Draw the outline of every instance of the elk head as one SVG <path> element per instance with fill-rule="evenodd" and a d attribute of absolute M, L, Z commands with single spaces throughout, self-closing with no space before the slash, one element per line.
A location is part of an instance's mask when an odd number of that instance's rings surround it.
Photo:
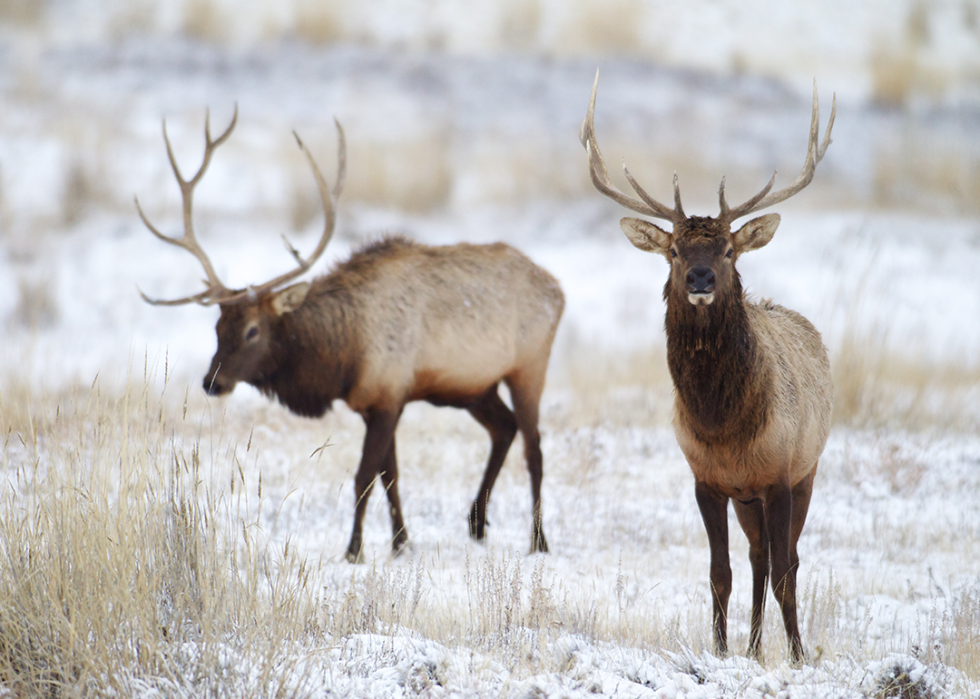
<path fill-rule="evenodd" d="M 723 177 L 719 190 L 720 214 L 716 217 L 686 216 L 682 207 L 677 175 L 674 175 L 674 207 L 669 208 L 654 199 L 638 184 L 624 164 L 624 175 L 640 199 L 635 199 L 619 191 L 611 183 L 595 137 L 593 121 L 598 80 L 597 70 L 587 114 L 580 131 L 580 139 L 588 154 L 592 182 L 599 191 L 623 206 L 646 216 L 670 221 L 673 229 L 669 232 L 643 219 L 627 217 L 619 222 L 628 239 L 640 250 L 662 254 L 672 267 L 665 292 L 683 295 L 693 306 L 710 306 L 718 296 L 740 287 L 734 265 L 740 254 L 765 246 L 772 238 L 780 222 L 779 214 L 769 214 L 750 220 L 733 233 L 730 226 L 736 219 L 786 200 L 807 186 L 813 178 L 816 165 L 822 158 L 831 141 L 830 136 L 836 113 L 835 99 L 822 143 L 818 144 L 819 109 L 816 82 L 814 87 L 807 156 L 801 173 L 793 183 L 784 189 L 772 192 L 776 172 L 760 192 L 739 206 L 730 208 L 725 198 L 725 181 Z"/>
<path fill-rule="evenodd" d="M 346 147 L 343 129 L 335 119 L 338 136 L 338 171 L 336 184 L 331 191 L 310 152 L 295 132 L 295 137 L 311 168 L 319 190 L 325 213 L 324 230 L 316 247 L 306 259 L 284 238 L 287 248 L 297 263 L 293 269 L 267 282 L 231 290 L 222 283 L 208 257 L 197 241 L 193 226 L 193 190 L 204 176 L 215 150 L 229 138 L 237 122 L 237 105 L 232 120 L 224 132 L 216 140 L 211 137 L 208 114 L 205 121 L 205 151 L 202 163 L 196 174 L 188 180 L 183 177 L 174 156 L 163 120 L 163 132 L 168 158 L 182 195 L 184 232 L 180 238 L 164 235 L 148 221 L 136 198 L 136 207 L 142 221 L 158 239 L 191 252 L 204 267 L 206 288 L 199 293 L 173 300 L 152 299 L 140 292 L 146 302 L 156 305 L 179 305 L 193 302 L 206 306 L 218 304 L 222 312 L 216 327 L 218 347 L 204 382 L 204 389 L 213 396 L 230 392 L 239 380 L 259 386 L 274 367 L 274 330 L 286 314 L 293 312 L 302 305 L 310 286 L 307 282 L 284 286 L 307 271 L 323 253 L 334 231 L 336 220 L 335 202 L 341 193 L 346 170 Z"/>

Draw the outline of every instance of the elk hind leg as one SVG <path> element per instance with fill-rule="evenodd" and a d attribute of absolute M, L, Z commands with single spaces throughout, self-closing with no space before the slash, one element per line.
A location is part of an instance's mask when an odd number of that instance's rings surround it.
<path fill-rule="evenodd" d="M 355 507 L 352 534 L 346 554 L 347 560 L 353 563 L 361 562 L 362 535 L 363 523 L 367 502 L 376 479 L 392 448 L 399 412 L 393 411 L 373 410 L 364 415 L 366 429 L 361 460 L 355 476 Z"/>
<path fill-rule="evenodd" d="M 394 436 L 391 441 L 391 445 L 382 465 L 380 475 L 388 499 L 392 528 L 392 551 L 395 556 L 399 553 L 408 539 L 407 531 L 403 519 L 398 491 L 398 473 L 395 441 Z"/>
<path fill-rule="evenodd" d="M 770 562 L 770 550 L 765 518 L 765 509 L 761 500 L 745 502 L 734 501 L 734 507 L 739 523 L 749 542 L 749 557 L 753 575 L 752 602 L 750 629 L 749 652 L 752 657 L 760 659 L 761 638 Z"/>
<path fill-rule="evenodd" d="M 539 406 L 544 384 L 545 372 L 547 364 L 546 358 L 543 366 L 520 372 L 506 379 L 511 394 L 515 418 L 523 439 L 525 455 L 532 493 L 532 532 L 530 552 L 548 553 L 548 546 L 543 530 L 543 518 L 541 500 L 541 491 L 543 476 L 543 458 L 540 446 L 539 417 Z"/>
<path fill-rule="evenodd" d="M 766 503 L 766 518 L 771 547 L 771 581 L 774 594 L 780 606 L 793 660 L 797 662 L 802 661 L 804 653 L 798 625 L 796 590 L 796 576 L 799 562 L 796 545 L 804 524 L 812 491 L 815 467 L 806 478 L 791 489 L 788 485 L 773 486 Z"/>
<path fill-rule="evenodd" d="M 727 511 L 728 497 L 701 482 L 697 482 L 695 492 L 696 498 L 708 538 L 711 558 L 710 565 L 710 580 L 712 589 L 714 642 L 716 653 L 722 656 L 728 653 L 727 634 L 727 612 L 732 583 L 732 574 L 730 565 Z"/>
<path fill-rule="evenodd" d="M 499 384 L 495 384 L 476 402 L 466 409 L 488 432 L 491 439 L 491 451 L 478 494 L 470 509 L 469 522 L 470 536 L 479 541 L 484 539 L 485 535 L 487 507 L 491 492 L 517 431 L 517 423 L 513 413 L 506 405 L 500 397 L 498 389 Z"/>

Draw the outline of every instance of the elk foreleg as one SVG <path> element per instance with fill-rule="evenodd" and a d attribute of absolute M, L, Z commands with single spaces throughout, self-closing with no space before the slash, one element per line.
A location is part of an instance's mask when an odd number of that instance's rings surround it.
<path fill-rule="evenodd" d="M 732 582 L 732 575 L 730 565 L 727 512 L 728 498 L 703 482 L 697 482 L 695 493 L 706 531 L 711 555 L 710 570 L 710 579 L 712 591 L 714 640 L 716 653 L 723 655 L 728 653 L 727 636 L 727 612 Z"/>
<path fill-rule="evenodd" d="M 749 556 L 753 577 L 753 591 L 749 647 L 749 652 L 752 657 L 760 659 L 761 638 L 770 562 L 769 557 L 770 553 L 764 506 L 760 499 L 745 503 L 734 501 L 734 508 L 740 524 L 749 542 Z"/>
<path fill-rule="evenodd" d="M 394 555 L 398 554 L 408 539 L 407 531 L 403 519 L 398 491 L 398 474 L 396 452 L 396 440 L 392 438 L 390 448 L 381 468 L 380 476 L 388 498 L 392 529 L 392 550 Z"/>
<path fill-rule="evenodd" d="M 771 486 L 765 504 L 767 526 L 771 550 L 771 580 L 773 592 L 781 608 L 785 630 L 789 641 L 791 654 L 794 661 L 800 662 L 804 654 L 798 626 L 796 596 L 796 570 L 798 563 L 793 540 L 794 494 L 787 484 Z"/>
<path fill-rule="evenodd" d="M 486 516 L 487 507 L 491 492 L 517 431 L 517 424 L 514 415 L 499 396 L 498 386 L 495 385 L 475 403 L 467 408 L 470 413 L 488 432 L 491 438 L 491 451 L 479 491 L 470 511 L 469 520 L 470 536 L 479 541 L 485 538 Z"/>
<path fill-rule="evenodd" d="M 355 478 L 355 507 L 353 529 L 346 555 L 347 561 L 354 562 L 361 562 L 362 533 L 363 521 L 368 499 L 375 481 L 391 452 L 393 458 L 392 446 L 394 441 L 394 434 L 399 415 L 398 411 L 372 410 L 364 415 L 366 430 L 361 460 Z"/>

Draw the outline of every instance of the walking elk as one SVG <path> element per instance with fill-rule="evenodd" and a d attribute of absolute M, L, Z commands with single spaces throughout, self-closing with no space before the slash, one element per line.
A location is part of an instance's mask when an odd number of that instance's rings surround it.
<path fill-rule="evenodd" d="M 336 225 L 335 203 L 342 189 L 346 165 L 345 137 L 339 124 L 338 180 L 331 191 L 306 146 L 296 137 L 317 182 L 326 217 L 325 228 L 313 253 L 305 259 L 290 245 L 297 267 L 263 284 L 237 289 L 225 288 L 195 236 L 192 220 L 192 192 L 205 173 L 215 149 L 229 137 L 237 120 L 237 111 L 226 131 L 214 140 L 205 122 L 205 154 L 199 170 L 189 181 L 182 177 L 163 126 L 167 153 L 183 197 L 184 234 L 180 239 L 160 234 L 136 204 L 142 221 L 156 237 L 190 251 L 205 268 L 207 289 L 196 294 L 167 302 L 142 297 L 151 304 L 218 304 L 221 312 L 216 328 L 218 346 L 203 386 L 211 396 L 230 393 L 238 381 L 247 382 L 301 416 L 322 416 L 338 398 L 363 417 L 366 427 L 361 460 L 355 478 L 355 510 L 353 528 L 346 556 L 353 563 L 361 558 L 363 517 L 374 482 L 379 476 L 388 498 L 393 533 L 392 548 L 396 554 L 407 540 L 398 491 L 395 430 L 405 404 L 414 400 L 466 409 L 490 434 L 492 446 L 480 489 L 469 515 L 470 536 L 480 541 L 485 535 L 487 502 L 517 429 L 522 434 L 533 499 L 531 551 L 547 552 L 540 498 L 543 473 L 537 415 L 552 344 L 565 300 L 556 279 L 506 244 L 429 247 L 395 236 L 367 246 L 323 276 L 284 287 L 311 267 L 325 249 Z M 508 408 L 497 391 L 501 381 L 509 387 L 513 409 Z"/>
<path fill-rule="evenodd" d="M 665 289 L 668 364 L 675 388 L 673 425 L 677 439 L 696 479 L 695 494 L 710 544 L 714 639 L 717 652 L 727 653 L 727 609 L 731 586 L 727 513 L 728 501 L 732 499 L 738 520 L 749 541 L 753 588 L 749 651 L 758 658 L 767 579 L 771 575 L 773 592 L 780 605 L 792 656 L 798 662 L 803 655 L 796 610 L 797 543 L 805 521 L 818 461 L 828 437 L 832 404 L 832 387 L 826 350 L 816 329 L 803 316 L 768 301 L 758 303 L 746 300 L 735 264 L 740 255 L 768 244 L 781 220 L 777 213 L 759 216 L 732 232 L 733 221 L 789 198 L 808 185 L 829 144 L 835 113 L 835 103 L 822 142 L 818 147 L 818 100 L 815 86 L 807 155 L 801 175 L 788 187 L 771 193 L 776 174 L 760 192 L 736 208 L 726 203 L 723 179 L 719 192 L 720 213 L 716 218 L 684 215 L 676 174 L 674 178 L 674 208 L 669 208 L 648 196 L 624 166 L 625 176 L 640 200 L 618 191 L 610 181 L 595 137 L 593 124 L 598 72 L 580 137 L 588 155 L 592 183 L 603 194 L 629 209 L 673 224 L 670 233 L 643 219 L 622 218 L 621 227 L 636 248 L 663 255 L 671 266 Z"/>

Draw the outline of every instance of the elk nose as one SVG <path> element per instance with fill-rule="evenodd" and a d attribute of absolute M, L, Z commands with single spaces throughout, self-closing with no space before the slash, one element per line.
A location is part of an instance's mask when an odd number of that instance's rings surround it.
<path fill-rule="evenodd" d="M 207 394 L 216 396 L 226 394 L 230 389 L 225 382 L 216 373 L 205 376 L 203 382 L 203 389 Z"/>
<path fill-rule="evenodd" d="M 690 293 L 709 293 L 714 291 L 715 287 L 715 273 L 710 267 L 704 266 L 700 266 L 690 269 L 686 277 L 687 288 Z"/>

